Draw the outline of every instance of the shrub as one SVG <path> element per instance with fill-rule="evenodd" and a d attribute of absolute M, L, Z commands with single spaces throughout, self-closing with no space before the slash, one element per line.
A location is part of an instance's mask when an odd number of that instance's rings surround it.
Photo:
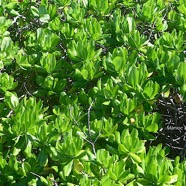
<path fill-rule="evenodd" d="M 131 0 L 79 0 L 33 1 L 25 0 L 21 1 L 8 0 L 0 2 L 0 39 L 1 43 L 0 56 L 0 185 L 96 185 L 125 185 L 129 186 L 152 185 L 185 185 L 185 150 L 185 108 L 186 90 L 185 35 L 186 24 L 185 13 L 186 6 L 183 0 L 164 1 L 160 0 L 135 1 Z"/>

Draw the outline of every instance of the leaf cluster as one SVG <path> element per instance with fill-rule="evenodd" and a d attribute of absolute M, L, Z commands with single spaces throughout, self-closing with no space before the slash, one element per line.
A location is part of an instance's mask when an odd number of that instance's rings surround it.
<path fill-rule="evenodd" d="M 186 74 L 185 51 L 186 5 L 184 0 L 148 0 L 144 1 L 124 0 L 43 0 L 37 1 L 25 0 L 21 1 L 11 0 L 0 1 L 0 141 L 0 185 L 52 185 L 96 185 L 105 186 L 109 185 L 118 186 L 122 185 L 135 186 L 155 185 L 162 186 L 174 185 L 178 186 L 186 185 L 185 160 L 181 162 L 179 157 L 172 159 L 168 158 L 169 148 L 160 144 L 155 146 L 150 145 L 156 138 L 164 125 L 161 115 L 157 108 L 160 97 L 172 98 L 175 92 L 182 97 L 182 103 L 186 98 Z"/>

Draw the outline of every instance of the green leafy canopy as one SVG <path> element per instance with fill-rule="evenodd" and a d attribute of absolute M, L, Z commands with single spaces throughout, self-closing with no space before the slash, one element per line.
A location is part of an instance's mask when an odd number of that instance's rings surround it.
<path fill-rule="evenodd" d="M 161 96 L 167 97 L 172 96 L 172 92 L 177 91 L 182 98 L 184 103 L 186 96 L 186 68 L 185 53 L 186 5 L 184 0 L 148 0 L 144 1 L 124 0 L 38 0 L 0 0 L 0 185 L 27 185 L 31 186 L 44 185 L 83 185 L 119 186 L 123 185 L 132 186 L 159 185 L 157 186 L 174 185 L 179 186 L 186 185 L 185 160 L 180 161 L 178 157 L 170 159 L 168 155 L 168 147 L 164 147 L 160 144 L 152 145 L 162 130 L 163 120 L 157 108 Z"/>

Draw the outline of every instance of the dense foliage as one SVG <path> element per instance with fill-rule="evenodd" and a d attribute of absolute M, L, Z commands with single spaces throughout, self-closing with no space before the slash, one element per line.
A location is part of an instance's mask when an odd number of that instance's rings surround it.
<path fill-rule="evenodd" d="M 114 186 L 126 185 L 130 186 L 171 185 L 182 186 L 186 185 L 186 164 L 185 160 L 186 138 L 185 134 L 186 126 L 185 120 L 186 80 L 185 42 L 186 18 L 186 5 L 184 0 L 45 0 L 39 1 L 35 0 L 0 0 L 0 142 L 0 185 L 27 185 L 31 186 L 40 185 L 51 185 Z"/>

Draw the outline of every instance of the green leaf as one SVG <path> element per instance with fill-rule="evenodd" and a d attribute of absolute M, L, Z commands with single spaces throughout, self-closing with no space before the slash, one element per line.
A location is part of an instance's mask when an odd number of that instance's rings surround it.
<path fill-rule="evenodd" d="M 47 6 L 44 4 L 40 4 L 39 8 L 38 11 L 39 9 L 39 14 L 42 15 L 46 14 L 47 12 Z"/>
<path fill-rule="evenodd" d="M 15 156 L 13 155 L 11 155 L 9 160 L 8 165 L 13 169 L 17 171 L 18 167 L 18 162 Z"/>
<path fill-rule="evenodd" d="M 171 184 L 176 183 L 178 179 L 178 175 L 174 175 L 170 176 L 166 175 L 160 180 L 160 184 Z"/>
<path fill-rule="evenodd" d="M 59 17 L 55 17 L 55 19 L 53 19 L 53 20 L 49 22 L 49 25 L 51 29 L 57 31 L 58 29 L 59 31 L 62 26 L 60 20 L 60 18 Z"/>
<path fill-rule="evenodd" d="M 50 15 L 48 14 L 43 14 L 45 15 L 41 16 L 39 20 L 44 23 L 48 23 L 50 19 Z"/>
<path fill-rule="evenodd" d="M 150 80 L 145 84 L 143 94 L 144 92 L 144 94 L 147 98 L 148 99 L 153 100 L 158 93 L 160 88 L 159 84 L 155 82 L 155 83 L 151 80 Z"/>
<path fill-rule="evenodd" d="M 40 179 L 43 184 L 48 185 L 48 182 L 46 178 L 42 176 L 41 175 Z"/>
<path fill-rule="evenodd" d="M 38 159 L 40 166 L 44 166 L 43 167 L 47 165 L 48 161 L 48 155 L 46 151 L 44 150 L 42 150 L 39 152 Z"/>
<path fill-rule="evenodd" d="M 109 105 L 111 101 L 106 101 L 101 104 L 105 105 Z"/>
<path fill-rule="evenodd" d="M 31 171 L 31 167 L 29 163 L 27 162 L 23 162 L 22 165 L 22 169 L 19 168 L 20 173 L 24 176 L 25 176 Z"/>
<path fill-rule="evenodd" d="M 149 180 L 142 178 L 138 178 L 136 182 L 138 186 L 148 186 L 152 185 L 152 181 L 151 183 Z"/>
<path fill-rule="evenodd" d="M 19 102 L 19 100 L 16 94 L 8 91 L 5 93 L 5 102 L 8 104 L 9 108 L 14 109 L 18 106 Z"/>
<path fill-rule="evenodd" d="M 139 72 L 136 66 L 134 65 L 130 67 L 129 70 L 127 77 L 128 82 L 135 88 L 138 83 L 139 85 L 139 79 L 140 81 L 139 76 Z"/>
<path fill-rule="evenodd" d="M 177 71 L 178 78 L 184 82 L 186 82 L 186 72 L 185 74 L 186 70 L 186 62 L 182 62 L 184 63 L 179 63 Z"/>
<path fill-rule="evenodd" d="M 24 152 L 28 157 L 32 157 L 33 156 L 32 151 L 32 144 L 30 140 L 28 140 L 26 148 L 24 151 Z"/>
<path fill-rule="evenodd" d="M 1 74 L 0 75 L 0 89 L 1 89 L 5 92 L 8 90 L 12 90 L 17 87 L 18 83 L 16 82 L 14 82 L 14 77 L 10 75 L 9 75 L 5 72 Z"/>
<path fill-rule="evenodd" d="M 183 4 L 179 3 L 181 4 L 177 7 L 180 13 L 184 15 L 186 15 L 186 6 L 183 2 Z"/>
<path fill-rule="evenodd" d="M 16 2 L 12 2 L 7 4 L 6 5 L 5 7 L 9 9 L 13 9 L 16 8 L 17 4 Z"/>
<path fill-rule="evenodd" d="M 76 159 L 80 159 L 86 156 L 87 152 L 84 150 L 80 150 L 80 151 L 75 157 Z"/>
<path fill-rule="evenodd" d="M 13 9 L 10 11 L 11 16 L 12 15 L 15 16 L 19 16 L 20 15 L 19 12 Z"/>
<path fill-rule="evenodd" d="M 135 162 L 140 163 L 142 162 L 141 158 L 137 155 L 133 153 L 129 153 L 129 155 Z"/>
<path fill-rule="evenodd" d="M 128 149 L 127 150 L 123 144 L 119 144 L 118 147 L 118 149 L 119 153 L 124 154 L 122 153 L 127 154 L 129 152 Z"/>
<path fill-rule="evenodd" d="M 46 53 L 45 52 L 41 58 L 40 62 L 42 66 L 43 67 L 44 67 L 47 72 L 47 73 L 51 73 L 55 70 L 56 66 L 56 58 L 54 54 Z"/>
<path fill-rule="evenodd" d="M 39 11 L 36 7 L 32 6 L 31 7 L 31 12 L 35 17 L 39 17 Z"/>
<path fill-rule="evenodd" d="M 139 75 L 140 81 L 139 85 L 142 86 L 144 84 L 148 77 L 148 73 L 146 64 L 144 63 L 143 63 L 139 65 Z"/>
<path fill-rule="evenodd" d="M 73 160 L 72 160 L 66 165 L 65 165 L 63 169 L 64 173 L 65 176 L 69 176 L 72 170 L 73 166 Z"/>
<path fill-rule="evenodd" d="M 117 56 L 117 57 L 114 58 L 112 62 L 114 65 L 116 71 L 118 72 L 123 66 L 123 61 L 122 57 Z"/>
<path fill-rule="evenodd" d="M 4 65 L 2 61 L 0 61 L 0 69 L 4 68 Z"/>
<path fill-rule="evenodd" d="M 84 166 L 83 165 L 79 160 L 75 159 L 74 162 L 74 168 L 77 172 L 81 173 L 84 169 Z"/>
<path fill-rule="evenodd" d="M 109 152 L 104 149 L 101 149 L 97 151 L 96 158 L 98 162 L 102 165 L 104 165 L 104 167 L 109 168 L 109 167 L 112 163 L 114 160 L 115 159 L 111 159 L 113 158 L 109 155 Z"/>
<path fill-rule="evenodd" d="M 4 37 L 1 43 L 1 51 L 3 52 L 10 53 L 13 45 L 13 43 L 10 37 Z"/>

